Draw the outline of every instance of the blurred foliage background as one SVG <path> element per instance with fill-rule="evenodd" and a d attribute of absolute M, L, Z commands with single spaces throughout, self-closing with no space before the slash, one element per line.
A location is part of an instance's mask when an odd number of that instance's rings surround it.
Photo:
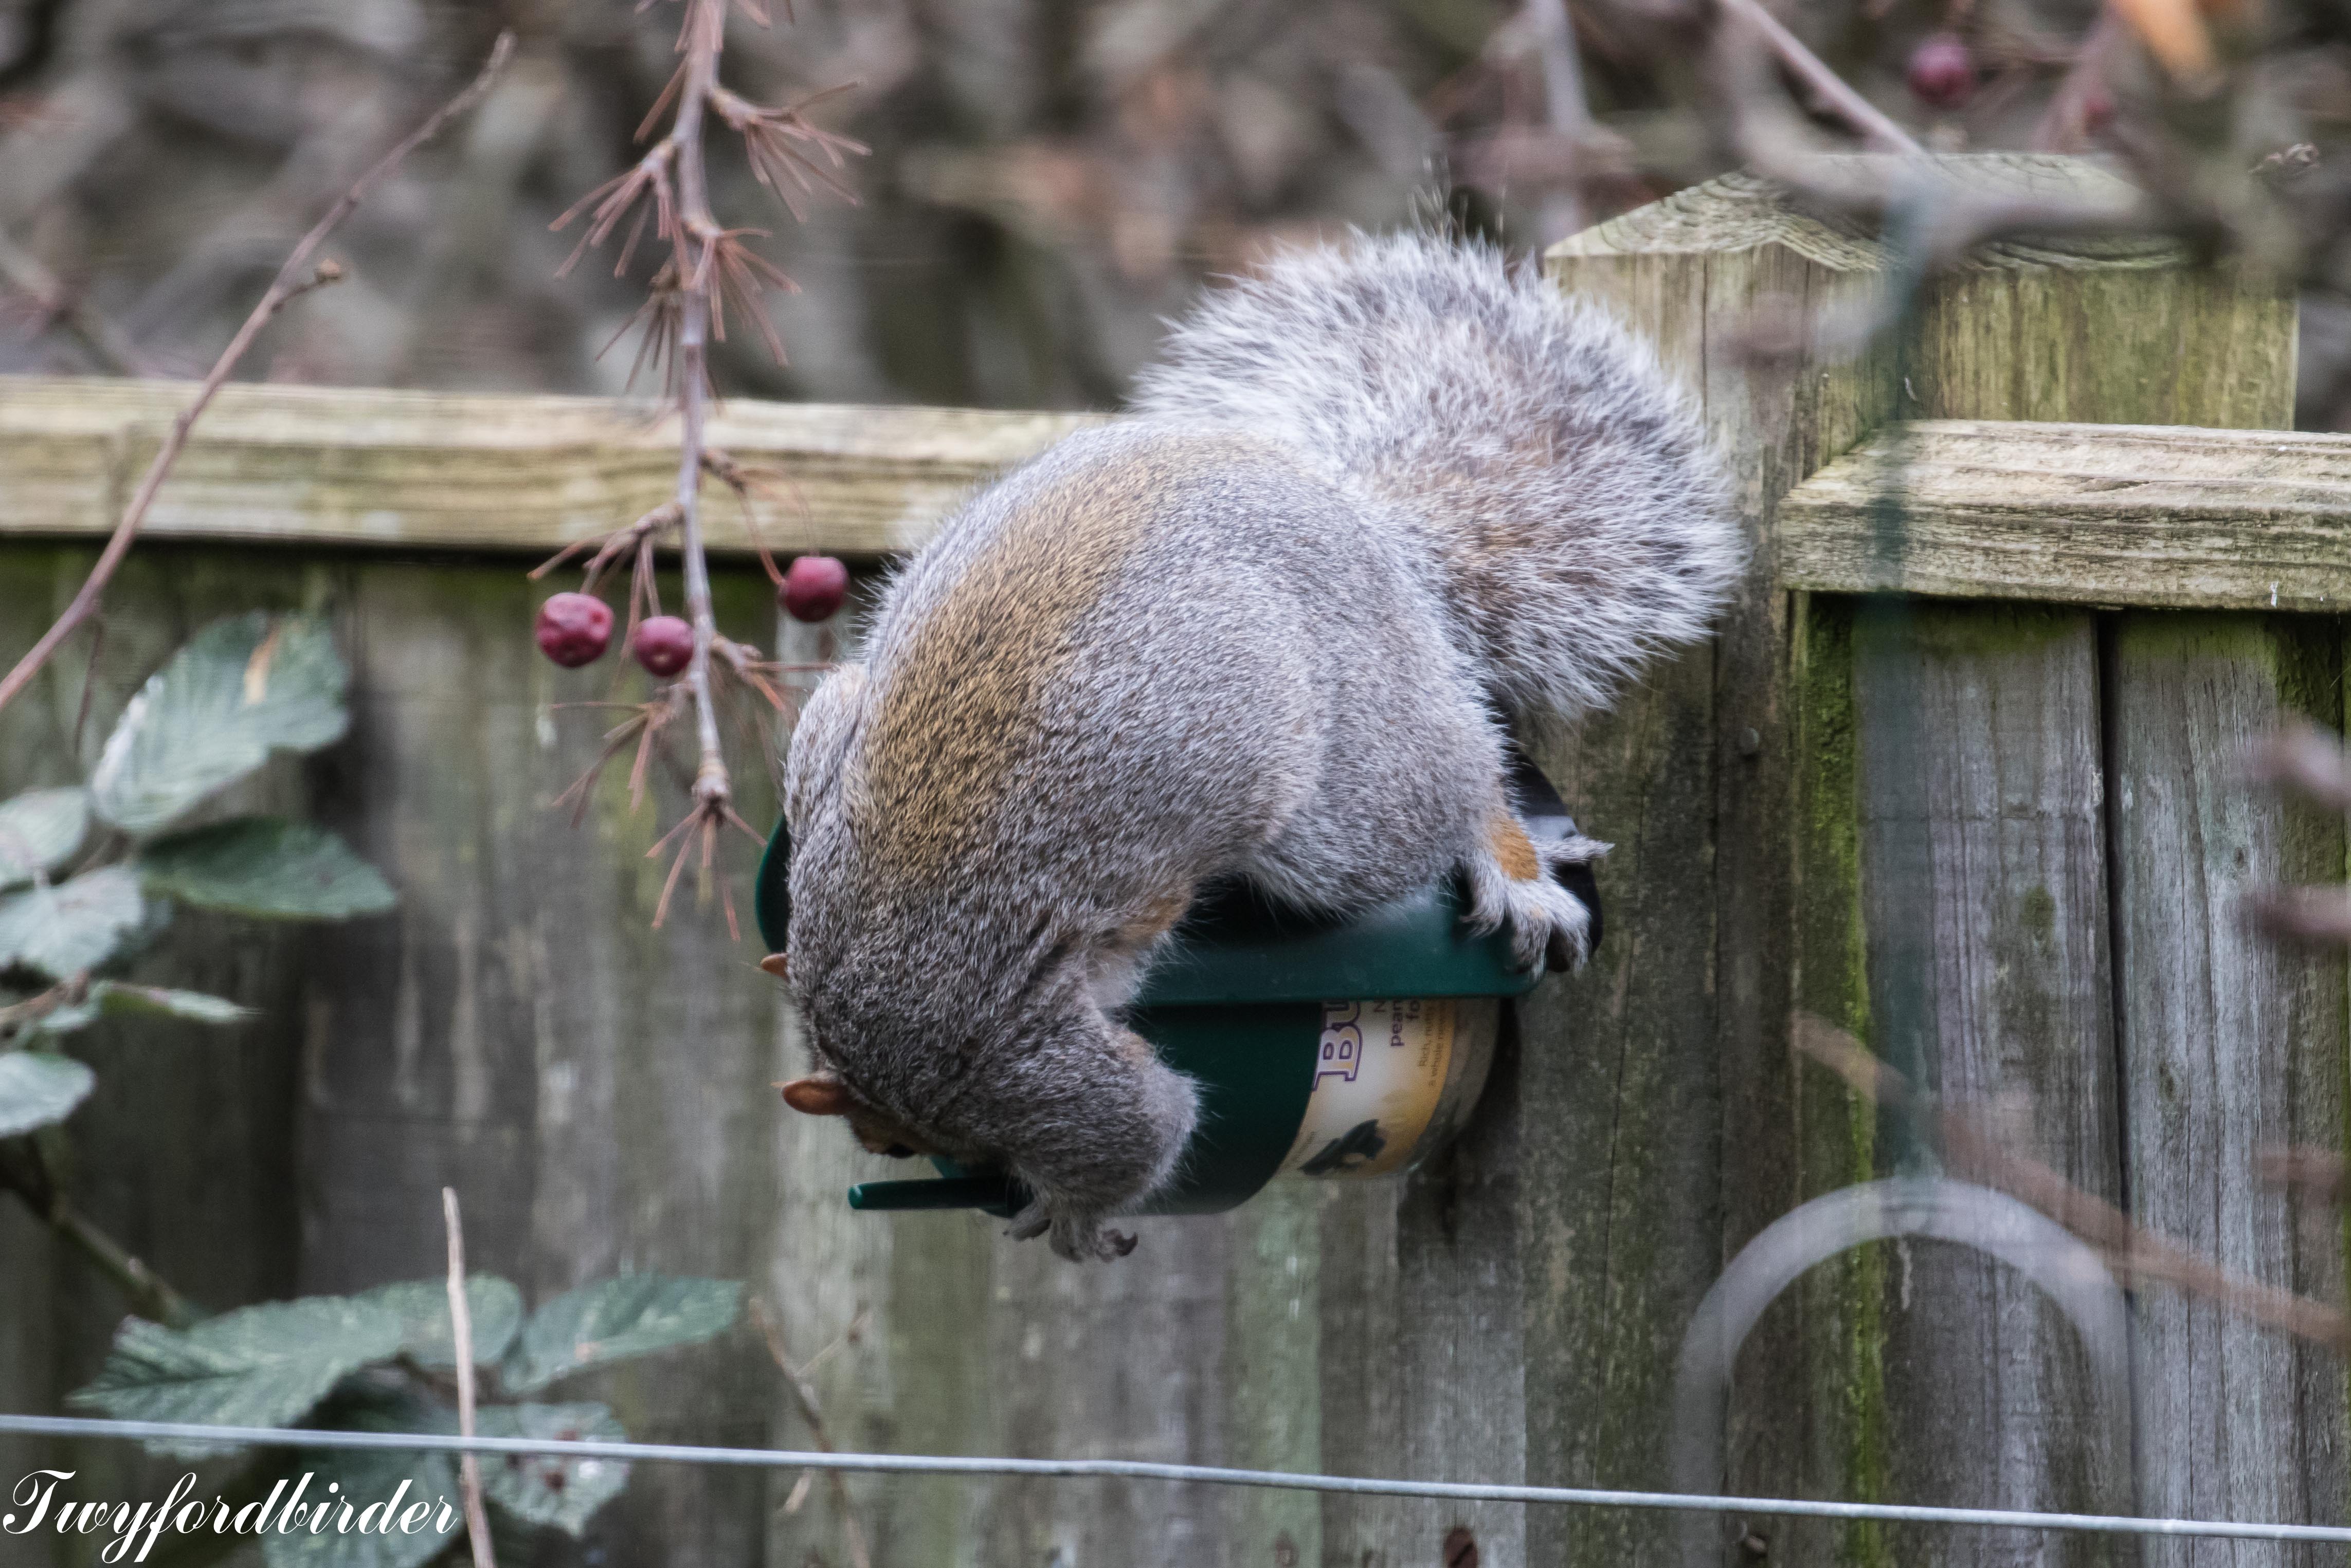
<path fill-rule="evenodd" d="M 1521 253 L 1731 165 L 1697 11 L 1673 0 L 801 0 L 797 19 L 763 29 L 738 16 L 726 55 L 729 83 L 764 103 L 854 83 L 810 114 L 872 148 L 844 172 L 858 204 L 822 198 L 795 225 L 754 183 L 737 144 L 716 147 L 720 214 L 776 229 L 760 246 L 803 290 L 768 301 L 790 359 L 778 366 L 754 331 L 737 330 L 717 358 L 721 392 L 765 397 L 1051 407 L 1111 405 L 1191 291 L 1281 240 L 1353 225 L 1385 226 L 1441 212 Z M 632 133 L 674 68 L 674 6 L 603 0 L 0 0 L 0 371 L 201 372 L 291 243 L 374 152 L 469 75 L 500 26 L 519 31 L 523 54 L 477 118 L 409 163 L 335 242 L 352 276 L 281 319 L 247 371 L 281 382 L 618 392 L 633 355 L 619 336 L 644 294 L 593 254 L 559 277 L 574 238 L 549 223 L 633 158 Z M 2219 250 L 2262 250 L 2304 278 L 2304 424 L 2351 428 L 2351 254 L 2340 240 L 2351 192 L 2331 151 L 2351 118 L 2351 48 L 2339 6 L 2253 15 L 2257 0 L 2201 0 L 2222 49 L 2223 89 L 2175 92 L 2134 32 L 2089 0 L 1804 0 L 1777 8 L 1794 31 L 1876 104 L 1936 150 L 2108 148 L 2161 183 L 2181 228 Z M 2241 193 L 2207 177 L 2215 159 L 2241 182 L 2260 162 L 2283 215 L 2247 215 Z M 1841 128 L 1792 76 L 1777 85 L 1824 132 Z"/>

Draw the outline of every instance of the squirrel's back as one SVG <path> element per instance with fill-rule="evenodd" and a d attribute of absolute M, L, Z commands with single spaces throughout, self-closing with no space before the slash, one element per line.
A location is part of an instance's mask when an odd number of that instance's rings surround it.
<path fill-rule="evenodd" d="M 1446 601 L 1500 702 L 1572 716 L 1604 706 L 1656 652 L 1699 639 L 1745 559 L 1723 471 L 1693 410 L 1648 350 L 1600 308 L 1568 299 L 1531 271 L 1513 279 L 1494 249 L 1418 232 L 1282 254 L 1255 277 L 1213 293 L 1172 333 L 1160 363 L 1143 373 L 1135 402 L 1143 413 L 1235 426 L 1285 443 L 1391 508 L 1437 555 Z"/>

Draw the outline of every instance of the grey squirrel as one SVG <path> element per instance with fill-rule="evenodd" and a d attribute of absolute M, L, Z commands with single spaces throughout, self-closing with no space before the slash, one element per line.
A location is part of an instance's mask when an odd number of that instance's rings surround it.
<path fill-rule="evenodd" d="M 1002 1166 L 1035 1197 L 1012 1227 L 1071 1260 L 1120 1255 L 1134 1244 L 1103 1224 L 1166 1182 L 1195 1126 L 1195 1091 L 1120 1019 L 1155 952 L 1202 888 L 1239 879 L 1282 904 L 1341 914 L 1459 874 L 1475 926 L 1507 929 L 1522 966 L 1584 956 L 1587 912 L 1550 873 L 1604 852 L 1589 839 L 1531 841 L 1506 794 L 1504 715 L 1530 709 L 1573 716 L 1603 707 L 1656 652 L 1698 639 L 1744 560 L 1725 476 L 1693 412 L 1646 350 L 1610 319 L 1475 246 L 1418 233 L 1290 253 L 1199 306 L 1140 382 L 1134 418 L 1071 435 L 974 497 L 886 588 L 861 662 L 835 670 L 806 704 L 786 760 L 790 908 L 786 974 L 819 1066 L 785 1090 L 796 1110 L 846 1116 L 867 1148 Z"/>

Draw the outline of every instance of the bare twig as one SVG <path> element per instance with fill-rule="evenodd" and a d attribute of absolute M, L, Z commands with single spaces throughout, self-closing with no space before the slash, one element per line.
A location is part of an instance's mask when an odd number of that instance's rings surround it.
<path fill-rule="evenodd" d="M 1838 76 L 1758 0 L 1718 0 L 1724 12 L 1750 26 L 1782 63 L 1871 145 L 1880 151 L 1923 157 L 1925 150 L 1914 138 Z"/>
<path fill-rule="evenodd" d="M 206 1313 L 158 1276 L 144 1262 L 80 1214 L 57 1186 L 35 1138 L 0 1139 L 0 1187 L 12 1190 L 62 1239 L 118 1287 L 139 1316 L 176 1328 L 189 1327 Z"/>
<path fill-rule="evenodd" d="M 2112 113 L 2112 99 L 2104 79 L 2115 55 L 2125 40 L 2126 28 L 2110 8 L 2102 13 L 2076 51 L 2073 62 L 2049 102 L 2033 133 L 2032 144 L 2037 150 L 2063 152 L 2078 152 L 2100 119 L 2097 107 L 2104 94 L 2105 112 Z"/>
<path fill-rule="evenodd" d="M 309 271 L 310 258 L 366 196 L 412 152 L 480 99 L 503 68 L 513 50 L 514 35 L 502 32 L 482 70 L 472 82 L 367 170 L 295 246 L 269 287 L 209 371 L 193 402 L 177 415 L 93 569 L 68 608 L 0 683 L 0 709 L 20 694 L 57 649 L 94 612 L 108 583 L 126 556 L 156 495 L 184 446 L 194 425 L 264 327 L 290 298 L 341 273 L 331 262 Z"/>
<path fill-rule="evenodd" d="M 448 1277 L 447 1289 L 458 1394 L 460 1434 L 468 1439 L 475 1436 L 475 1385 L 470 1312 L 465 1285 L 465 1269 L 462 1227 L 458 1199 L 454 1188 L 444 1186 L 443 1195 L 447 1242 Z M 496 1568 L 484 1498 L 478 1456 L 469 1451 L 460 1456 L 460 1479 L 474 1568 Z"/>
<path fill-rule="evenodd" d="M 115 374 L 135 377 L 146 373 L 129 338 L 110 320 L 91 308 L 35 256 L 0 232 L 0 273 L 8 283 L 30 298 L 47 317 L 63 324 L 103 366 Z"/>
<path fill-rule="evenodd" d="M 1793 1033 L 1796 1050 L 1835 1073 L 1869 1102 L 1931 1113 L 1951 1167 L 2038 1207 L 2096 1249 L 2110 1267 L 2129 1280 L 2162 1283 L 2213 1301 L 2253 1322 L 2336 1350 L 2351 1352 L 2351 1320 L 2337 1309 L 2235 1274 L 2132 1221 L 2123 1210 L 2079 1188 L 2054 1168 L 2002 1148 L 1984 1120 L 1968 1108 L 1919 1096 L 1901 1074 L 1875 1057 L 1850 1034 L 1814 1016 L 1800 1015 Z"/>
<path fill-rule="evenodd" d="M 825 1423 L 818 1398 L 807 1375 L 842 1342 L 838 1340 L 802 1368 L 795 1369 L 789 1359 L 777 1316 L 763 1297 L 752 1297 L 751 1314 L 820 1451 L 836 1452 Z M 871 1568 L 871 1558 L 841 1472 L 829 1469 L 825 1474 L 841 1515 L 853 1568 Z M 796 1486 L 795 1497 L 805 1495 L 800 1488 Z"/>

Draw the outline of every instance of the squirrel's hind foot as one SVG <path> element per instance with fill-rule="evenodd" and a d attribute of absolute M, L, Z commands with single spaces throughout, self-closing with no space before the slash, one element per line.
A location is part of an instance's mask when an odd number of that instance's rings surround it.
<path fill-rule="evenodd" d="M 1593 913 L 1578 896 L 1553 878 L 1559 868 L 1585 865 L 1605 853 L 1608 846 L 1580 836 L 1531 841 L 1526 839 L 1522 836 L 1499 846 L 1513 863 L 1506 866 L 1502 853 L 1484 852 L 1466 866 L 1470 906 L 1464 924 L 1479 934 L 1508 927 L 1515 959 L 1520 968 L 1579 969 L 1591 953 Z M 1514 875 L 1531 863 L 1534 875 Z"/>
<path fill-rule="evenodd" d="M 1137 1237 L 1103 1227 L 1097 1220 L 1050 1216 L 1041 1201 L 1033 1201 L 1014 1216 L 1007 1234 L 1011 1239 L 1025 1240 L 1049 1234 L 1049 1246 L 1056 1255 L 1073 1263 L 1094 1260 L 1109 1261 L 1132 1254 L 1137 1244 Z"/>

